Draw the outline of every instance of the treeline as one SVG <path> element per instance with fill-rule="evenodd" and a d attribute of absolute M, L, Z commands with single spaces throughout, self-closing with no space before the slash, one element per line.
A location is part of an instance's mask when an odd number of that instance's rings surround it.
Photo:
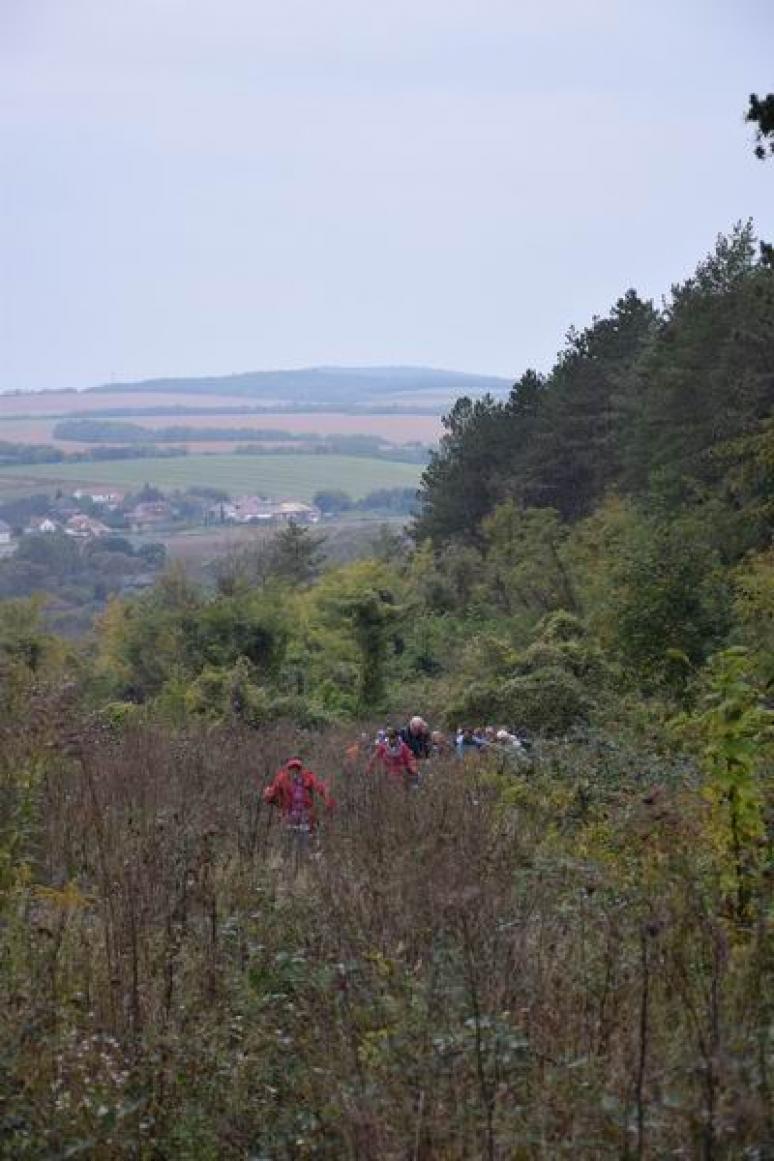
<path fill-rule="evenodd" d="M 66 454 L 59 449 L 49 445 L 28 444 L 0 440 L 0 466 L 9 466 L 15 464 L 33 464 L 61 462 L 67 458 Z"/>
<path fill-rule="evenodd" d="M 65 452 L 61 449 L 52 445 L 18 443 L 0 440 L 0 466 L 28 465 L 58 463 L 72 463 L 121 460 L 140 458 L 167 458 L 189 454 L 186 447 L 159 447 L 154 444 L 133 446 L 101 446 L 77 452 Z"/>
<path fill-rule="evenodd" d="M 505 500 L 522 508 L 554 509 L 564 521 L 578 522 L 612 496 L 627 498 L 664 517 L 720 504 L 728 524 L 722 551 L 733 556 L 768 542 L 771 489 L 770 465 L 774 440 L 770 417 L 774 400 L 774 270 L 767 251 L 758 259 L 751 224 L 738 225 L 684 283 L 674 285 L 660 309 L 630 289 L 608 313 L 581 331 L 573 330 L 549 375 L 526 371 L 505 401 L 460 399 L 445 420 L 445 434 L 422 483 L 422 511 L 415 530 L 419 541 L 481 543 L 484 520 Z"/>
<path fill-rule="evenodd" d="M 313 501 L 323 514 L 329 516 L 338 515 L 353 511 L 374 511 L 394 515 L 414 515 L 417 507 L 417 490 L 411 487 L 403 488 L 398 487 L 372 490 L 359 500 L 354 500 L 346 491 L 338 489 L 329 489 L 319 490 L 314 496 Z"/>
<path fill-rule="evenodd" d="M 706 660 L 718 649 L 750 638 L 743 623 L 754 607 L 759 624 L 772 574 L 771 543 L 774 447 L 774 271 L 765 246 L 757 256 L 751 224 L 737 226 L 685 282 L 674 285 L 660 310 L 630 290 L 609 313 L 582 331 L 572 331 L 550 375 L 525 372 L 505 402 L 459 400 L 445 422 L 446 432 L 424 475 L 414 532 L 434 575 L 432 604 L 486 625 L 498 621 L 499 645 L 489 662 L 482 648 L 462 701 L 470 709 L 508 703 L 502 653 L 505 640 L 516 650 L 505 672 L 516 678 L 525 633 L 540 617 L 562 609 L 580 620 L 630 686 L 649 695 L 686 697 Z M 590 682 L 581 680 L 570 700 L 581 701 Z"/>
<path fill-rule="evenodd" d="M 0 467 L 6 466 L 63 463 L 99 462 L 143 458 L 167 458 L 189 455 L 189 448 L 184 445 L 164 445 L 160 443 L 129 443 L 118 445 L 101 445 L 76 452 L 66 452 L 52 445 L 26 444 L 0 441 Z M 311 453 L 318 455 L 343 455 L 424 464 L 428 462 L 431 454 L 427 446 L 419 443 L 402 445 L 386 446 L 378 437 L 364 436 L 343 436 L 297 441 L 294 445 L 270 447 L 254 442 L 237 445 L 233 448 L 233 454 L 246 455 L 277 455 Z M 210 439 L 222 438 L 218 436 L 206 436 Z"/>
<path fill-rule="evenodd" d="M 418 440 L 394 445 L 377 435 L 361 434 L 320 435 L 316 433 L 297 433 L 276 429 L 230 428 L 204 428 L 176 425 L 156 429 L 116 420 L 67 419 L 55 425 L 52 435 L 59 439 L 94 443 L 98 445 L 78 452 L 67 452 L 53 445 L 17 443 L 0 440 L 0 467 L 25 464 L 70 463 L 188 455 L 187 443 L 244 440 L 250 441 L 233 447 L 234 454 L 252 455 L 313 453 L 319 455 L 345 455 L 423 464 L 430 460 L 430 448 Z"/>
<path fill-rule="evenodd" d="M 155 428 L 118 420 L 82 418 L 61 420 L 53 429 L 53 437 L 64 440 L 101 443 L 135 444 L 248 441 L 254 445 L 269 443 L 299 445 L 336 454 L 401 457 L 412 458 L 419 448 L 427 459 L 427 451 L 418 440 L 406 446 L 395 445 L 381 436 L 361 433 L 324 435 L 316 432 L 297 432 L 274 428 L 230 427 L 200 427 L 178 424 Z M 238 449 L 244 452 L 266 450 L 257 446 Z"/>
<path fill-rule="evenodd" d="M 72 418 L 59 421 L 52 430 L 55 438 L 82 442 L 115 443 L 131 443 L 225 441 L 249 439 L 266 442 L 292 442 L 303 441 L 312 442 L 324 438 L 314 433 L 307 435 L 272 428 L 260 429 L 249 427 L 200 427 L 181 424 L 170 425 L 156 428 L 116 419 L 100 418 Z"/>
<path fill-rule="evenodd" d="M 217 571 L 216 591 L 168 589 L 111 612 L 132 661 L 105 665 L 114 698 L 148 705 L 186 697 L 184 686 L 199 680 L 205 660 L 201 626 L 214 617 L 223 636 L 210 680 L 228 687 L 238 667 L 243 719 L 263 721 L 266 707 L 296 689 L 295 711 L 303 720 L 328 721 L 414 700 L 446 722 L 495 720 L 543 733 L 586 728 L 621 697 L 656 699 L 669 706 L 691 704 L 709 658 L 725 648 L 750 647 L 760 681 L 766 671 L 767 605 L 774 590 L 774 562 L 770 551 L 774 382 L 774 269 L 757 257 L 751 228 L 744 225 L 725 238 L 687 281 L 674 287 L 662 311 L 629 292 L 606 317 L 571 335 L 550 376 L 524 375 L 506 402 L 460 400 L 447 420 L 447 433 L 423 478 L 412 552 L 400 538 L 381 540 L 373 563 L 326 569 L 322 556 L 310 570 L 311 533 L 293 532 L 293 551 L 279 569 L 260 549 Z M 241 632 L 254 642 L 274 633 L 275 613 L 282 623 L 282 648 L 268 669 L 245 652 Z M 414 503 L 409 489 L 372 494 L 357 505 L 402 513 Z M 346 511 L 352 500 L 343 493 L 322 491 L 315 498 L 324 512 Z M 213 696 L 196 703 L 206 715 L 230 714 L 226 703 Z M 140 672 L 147 652 L 158 675 L 149 687 Z M 175 641 L 166 671 L 163 651 L 149 641 Z M 184 624 L 194 637 L 183 651 L 180 639 Z M 225 626 L 232 620 L 241 628 L 232 640 Z M 191 671 L 180 670 L 183 654 L 191 659 Z M 172 593 L 187 593 L 179 606 Z"/>
<path fill-rule="evenodd" d="M 774 433 L 770 416 L 774 393 L 774 269 L 757 256 L 750 226 L 740 226 L 670 295 L 661 311 L 630 292 L 602 319 L 571 335 L 550 376 L 524 375 L 505 402 L 460 400 L 447 419 L 447 434 L 423 477 L 412 550 L 401 538 L 381 537 L 372 562 L 331 569 L 303 529 L 293 533 L 293 550 L 280 569 L 260 549 L 218 569 L 215 592 L 176 585 L 112 610 L 109 620 L 122 626 L 128 660 L 102 665 L 115 699 L 143 705 L 186 703 L 185 688 L 201 676 L 203 624 L 214 617 L 222 634 L 213 681 L 230 684 L 239 665 L 243 720 L 264 719 L 248 710 L 253 698 L 264 707 L 295 688 L 297 713 L 305 720 L 325 721 L 415 702 L 449 724 L 492 719 L 542 733 L 587 728 L 623 697 L 682 707 L 698 696 L 706 661 L 727 647 L 752 649 L 756 681 L 765 679 L 774 572 L 770 543 Z M 246 654 L 241 635 L 262 639 L 266 609 L 282 622 L 280 661 L 266 668 Z M 414 501 L 410 489 L 371 494 L 356 505 L 404 514 Z M 324 512 L 346 511 L 353 502 L 345 493 L 320 491 L 315 498 Z M 215 697 L 197 702 L 207 716 L 232 712 Z M 158 674 L 149 687 L 140 673 L 146 652 Z M 165 670 L 162 651 L 149 641 L 176 641 Z M 178 650 L 182 632 L 193 633 L 193 643 Z M 232 640 L 225 626 L 232 620 L 241 628 Z M 191 671 L 180 668 L 183 654 L 191 659 Z M 104 621 L 96 645 L 105 649 Z"/>
<path fill-rule="evenodd" d="M 335 435 L 309 439 L 286 447 L 279 443 L 275 446 L 253 443 L 235 445 L 233 450 L 234 454 L 256 455 L 280 455 L 306 453 L 317 455 L 342 455 L 409 463 L 425 464 L 429 462 L 431 452 L 428 446 L 418 442 L 394 445 L 386 444 L 379 436 L 361 435 Z"/>

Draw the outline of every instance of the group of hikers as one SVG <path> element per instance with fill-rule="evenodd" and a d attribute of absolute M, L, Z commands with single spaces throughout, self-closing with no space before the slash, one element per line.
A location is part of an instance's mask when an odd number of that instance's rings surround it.
<path fill-rule="evenodd" d="M 453 737 L 438 731 L 431 731 L 426 721 L 415 715 L 404 728 L 389 727 L 378 732 L 367 767 L 369 771 L 381 766 L 390 774 L 403 777 L 404 781 L 418 778 L 419 764 L 422 760 L 454 754 L 459 757 L 479 754 L 488 749 L 522 751 L 525 745 L 518 736 L 504 728 L 498 729 L 492 726 L 476 729 L 461 726 Z M 357 756 L 369 747 L 368 737 L 364 735 L 354 749 Z"/>
<path fill-rule="evenodd" d="M 423 718 L 416 715 L 402 728 L 391 726 L 379 730 L 374 739 L 365 733 L 346 750 L 346 764 L 351 770 L 364 763 L 367 773 L 382 771 L 391 779 L 411 789 L 419 786 L 422 764 L 432 759 L 454 755 L 463 759 L 482 755 L 487 752 L 507 754 L 520 759 L 526 756 L 526 742 L 509 729 L 490 726 L 481 728 L 459 727 L 454 736 L 431 729 Z M 318 822 L 317 800 L 328 810 L 333 810 L 334 802 L 327 784 L 304 765 L 300 757 L 291 757 L 278 772 L 262 796 L 266 803 L 278 808 L 288 826 L 295 830 L 313 834 Z"/>

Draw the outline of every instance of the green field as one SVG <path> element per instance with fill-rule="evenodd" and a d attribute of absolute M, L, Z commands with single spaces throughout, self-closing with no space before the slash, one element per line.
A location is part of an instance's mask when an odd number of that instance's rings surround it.
<path fill-rule="evenodd" d="M 146 482 L 163 489 L 185 489 L 193 485 L 207 485 L 221 488 L 232 494 L 253 493 L 279 498 L 286 497 L 307 501 L 311 499 L 317 490 L 331 488 L 344 490 L 354 499 L 359 499 L 374 489 L 417 486 L 422 470 L 419 465 L 356 457 L 305 455 L 245 455 L 213 454 L 164 459 L 148 458 L 119 461 L 17 466 L 0 468 L 0 499 L 60 488 L 66 490 L 82 485 L 97 484 L 127 491 L 138 489 Z"/>

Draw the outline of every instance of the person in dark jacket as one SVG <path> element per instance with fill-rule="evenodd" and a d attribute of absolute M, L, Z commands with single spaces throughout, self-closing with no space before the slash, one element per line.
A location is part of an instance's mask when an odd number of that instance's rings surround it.
<path fill-rule="evenodd" d="M 416 759 L 424 759 L 430 756 L 432 743 L 431 733 L 427 724 L 420 716 L 414 716 L 400 732 L 400 737 L 409 748 Z"/>

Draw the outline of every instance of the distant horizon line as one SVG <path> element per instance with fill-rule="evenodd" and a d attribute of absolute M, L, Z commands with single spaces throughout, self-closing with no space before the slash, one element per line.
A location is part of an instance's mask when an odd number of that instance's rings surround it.
<path fill-rule="evenodd" d="M 488 372 L 465 371 L 422 364 L 400 363 L 386 364 L 311 364 L 292 367 L 280 367 L 208 373 L 144 375 L 137 378 L 113 378 L 78 387 L 14 387 L 0 388 L 0 395 L 55 394 L 77 394 L 148 383 L 237 379 L 255 375 L 267 376 L 312 373 L 394 373 L 419 372 L 436 376 L 452 376 L 458 379 L 477 379 L 498 381 L 504 384 L 512 384 L 516 377 Z"/>

